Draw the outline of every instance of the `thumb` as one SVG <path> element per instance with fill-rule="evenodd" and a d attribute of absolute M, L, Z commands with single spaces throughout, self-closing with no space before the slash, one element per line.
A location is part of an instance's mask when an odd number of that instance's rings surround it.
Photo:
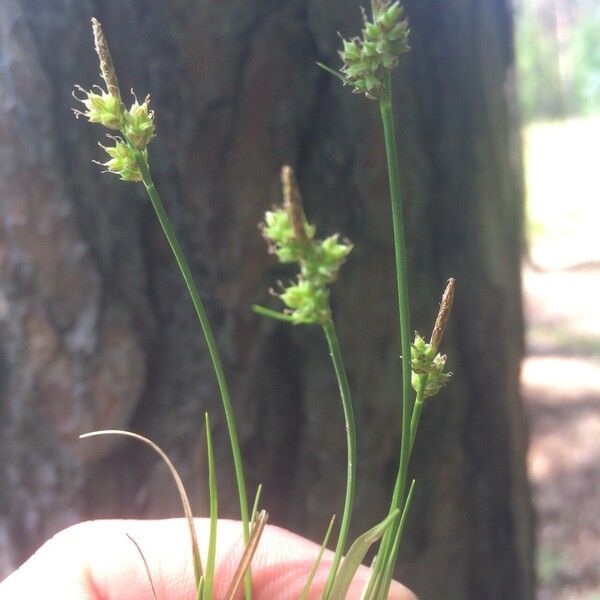
<path fill-rule="evenodd" d="M 0 584 L 0 600 L 43 597 L 65 600 L 152 600 L 153 592 L 140 550 L 143 554 L 158 599 L 185 600 L 196 597 L 188 529 L 184 518 L 154 521 L 112 520 L 81 523 L 63 531 L 49 541 L 19 569 Z M 255 600 L 298 600 L 319 550 L 318 545 L 276 526 L 266 526 L 252 563 L 252 586 Z M 220 520 L 218 525 L 214 599 L 224 598 L 244 548 L 240 522 Z M 316 600 L 323 591 L 333 556 L 330 551 L 326 551 L 309 593 L 309 600 Z M 347 595 L 347 600 L 358 600 L 369 575 L 367 567 L 360 567 Z M 390 600 L 417 600 L 413 593 L 397 582 L 393 582 L 389 596 Z M 202 553 L 205 559 L 209 527 L 208 519 L 196 519 L 196 525 Z"/>

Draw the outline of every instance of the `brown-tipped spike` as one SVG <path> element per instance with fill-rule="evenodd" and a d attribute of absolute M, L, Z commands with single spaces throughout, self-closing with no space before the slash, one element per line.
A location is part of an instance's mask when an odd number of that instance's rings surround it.
<path fill-rule="evenodd" d="M 454 297 L 455 279 L 451 278 L 447 281 L 447 285 L 442 297 L 439 310 L 431 337 L 430 343 L 435 354 L 437 352 L 446 328 Z"/>
<path fill-rule="evenodd" d="M 304 213 L 302 199 L 293 169 L 288 165 L 283 165 L 281 172 L 282 189 L 283 191 L 284 205 L 293 227 L 295 236 L 300 243 L 305 244 L 309 242 L 309 240 L 305 230 L 306 218 Z"/>
<path fill-rule="evenodd" d="M 121 96 L 117 78 L 112 59 L 105 36 L 104 35 L 101 24 L 94 16 L 91 20 L 96 51 L 99 57 L 101 74 L 107 86 L 107 90 L 109 94 L 121 101 Z"/>

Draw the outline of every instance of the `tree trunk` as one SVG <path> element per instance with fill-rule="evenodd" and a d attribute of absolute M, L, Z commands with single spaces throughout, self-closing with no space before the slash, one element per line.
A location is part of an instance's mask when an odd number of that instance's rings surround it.
<path fill-rule="evenodd" d="M 356 245 L 333 293 L 334 311 L 356 403 L 359 449 L 355 534 L 385 515 L 396 470 L 400 421 L 397 319 L 386 173 L 377 105 L 354 95 L 314 65 L 317 59 L 337 66 L 338 30 L 347 36 L 360 31 L 360 14 L 355 0 L 230 1 L 4 0 L 0 9 L 0 397 L 1 401 L 0 544 L 5 573 L 60 527 L 84 518 L 180 515 L 180 506 L 167 472 L 148 450 L 124 439 L 76 440 L 79 433 L 100 428 L 126 428 L 149 435 L 171 455 L 188 483 L 198 514 L 206 512 L 206 466 L 202 433 L 203 411 L 209 410 L 214 427 L 223 515 L 237 515 L 233 470 L 217 388 L 191 304 L 141 186 L 121 183 L 92 164 L 102 129 L 72 118 L 71 85 L 100 83 L 88 20 L 93 14 L 103 22 L 123 88 L 151 94 L 159 132 L 149 150 L 154 176 L 200 285 L 229 376 L 251 493 L 260 481 L 272 521 L 320 539 L 331 513 L 341 511 L 345 472 L 345 436 L 335 380 L 320 330 L 268 322 L 250 312 L 252 302 L 269 303 L 267 288 L 286 273 L 275 266 L 256 227 L 265 209 L 279 200 L 278 172 L 283 162 L 296 166 L 308 213 L 323 235 L 340 231 Z M 443 345 L 455 376 L 450 386 L 426 405 L 412 468 L 418 484 L 398 573 L 423 599 L 533 599 L 532 518 L 524 464 L 525 438 L 518 384 L 522 339 L 519 267 L 522 217 L 520 157 L 512 94 L 512 23 L 508 0 L 406 0 L 413 48 L 397 73 L 397 121 L 407 222 L 413 327 L 428 334 L 446 278 L 455 276 L 458 290 L 451 326 Z"/>

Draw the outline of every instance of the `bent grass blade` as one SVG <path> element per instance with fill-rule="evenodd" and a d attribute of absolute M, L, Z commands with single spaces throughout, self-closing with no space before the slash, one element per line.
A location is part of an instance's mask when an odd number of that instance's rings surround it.
<path fill-rule="evenodd" d="M 80 435 L 79 438 L 84 439 L 97 436 L 118 435 L 129 437 L 140 441 L 151 447 L 161 458 L 168 468 L 175 482 L 182 503 L 185 516 L 189 530 L 192 549 L 194 572 L 197 589 L 199 587 L 202 575 L 202 568 L 200 552 L 190 503 L 182 481 L 180 475 L 171 461 L 164 451 L 155 443 L 149 439 L 139 434 L 123 430 L 99 430 Z"/>

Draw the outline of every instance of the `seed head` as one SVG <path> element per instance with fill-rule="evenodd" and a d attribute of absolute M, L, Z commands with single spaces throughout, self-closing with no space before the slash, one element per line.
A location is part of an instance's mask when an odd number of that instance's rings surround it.
<path fill-rule="evenodd" d="M 283 204 L 266 212 L 264 222 L 261 226 L 262 232 L 268 243 L 270 251 L 275 254 L 282 263 L 297 263 L 300 271 L 297 279 L 282 287 L 282 293 L 278 294 L 286 306 L 286 310 L 294 323 L 325 323 L 330 317 L 328 285 L 334 281 L 341 266 L 353 247 L 349 242 L 339 240 L 339 235 L 334 235 L 322 240 L 315 240 L 315 227 L 308 223 L 302 206 L 302 199 L 291 167 L 284 166 L 281 173 L 283 196 Z"/>
<path fill-rule="evenodd" d="M 306 229 L 307 222 L 303 207 L 302 199 L 295 176 L 293 169 L 288 165 L 284 165 L 281 171 L 281 175 L 283 199 L 283 206 L 287 213 L 297 242 L 301 244 L 306 244 L 310 241 Z"/>
<path fill-rule="evenodd" d="M 403 9 L 399 2 L 380 0 L 374 6 L 373 20 L 369 21 L 363 11 L 364 25 L 361 37 L 343 41 L 344 46 L 340 54 L 344 64 L 341 69 L 342 79 L 348 84 L 353 86 L 355 92 L 364 94 L 371 98 L 382 98 L 385 93 L 385 80 L 386 72 L 398 66 L 398 56 L 410 49 L 408 42 L 409 29 L 407 20 L 403 18 Z"/>
<path fill-rule="evenodd" d="M 108 93 L 116 98 L 121 103 L 121 96 L 115 69 L 113 63 L 111 54 L 100 23 L 95 17 L 91 19 L 96 52 L 99 58 L 101 74 L 107 86 Z"/>
<path fill-rule="evenodd" d="M 447 285 L 442 297 L 439 310 L 433 330 L 430 342 L 435 354 L 439 347 L 447 325 L 450 311 L 452 307 L 454 296 L 455 281 L 454 278 L 450 278 L 447 283 Z"/>

